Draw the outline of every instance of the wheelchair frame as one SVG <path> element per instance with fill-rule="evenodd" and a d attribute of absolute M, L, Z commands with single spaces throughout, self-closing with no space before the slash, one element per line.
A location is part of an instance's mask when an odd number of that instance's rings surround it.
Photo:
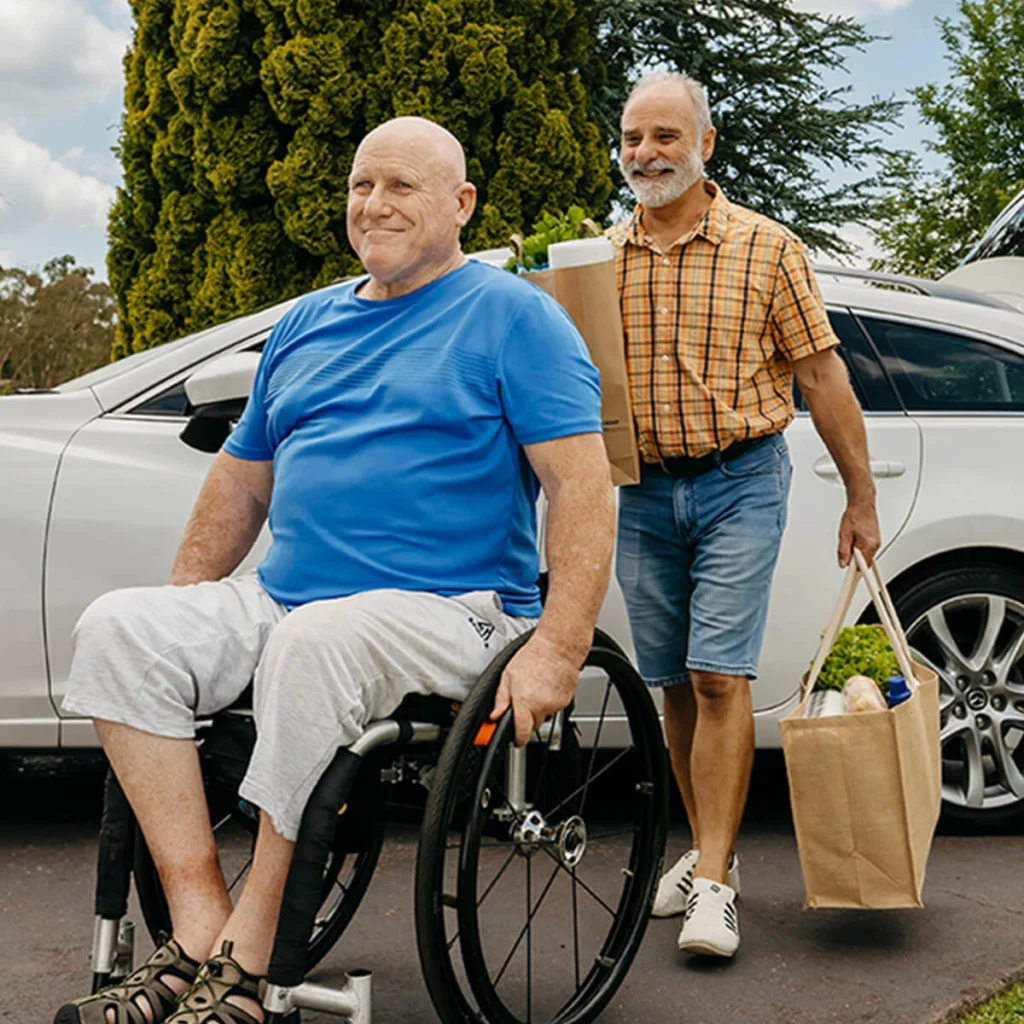
<path fill-rule="evenodd" d="M 361 737 L 350 747 L 339 749 L 313 791 L 305 811 L 285 889 L 263 1003 L 266 1024 L 282 1024 L 295 1010 L 308 1009 L 335 1014 L 354 1024 L 372 1024 L 372 971 L 351 970 L 340 989 L 305 981 L 305 953 L 320 901 L 319 881 L 333 841 L 339 809 L 345 807 L 353 783 L 367 755 L 384 748 L 425 746 L 440 743 L 453 728 L 422 721 L 388 718 L 370 723 Z M 92 989 L 93 993 L 132 970 L 134 929 L 131 921 L 125 921 L 136 837 L 135 818 L 113 773 L 108 771 L 100 833 L 92 958 Z M 508 747 L 504 781 L 507 804 L 516 813 L 527 811 L 527 747 Z M 663 766 L 650 792 L 663 848 L 667 802 L 667 767 Z M 561 710 L 533 734 L 553 751 L 560 751 L 566 712 Z M 476 685 L 480 685 L 500 662 L 502 667 L 530 637 L 532 630 L 504 648 Z M 604 651 L 630 663 L 613 639 L 597 630 L 592 651 Z M 221 714 L 252 714 L 229 710 Z"/>

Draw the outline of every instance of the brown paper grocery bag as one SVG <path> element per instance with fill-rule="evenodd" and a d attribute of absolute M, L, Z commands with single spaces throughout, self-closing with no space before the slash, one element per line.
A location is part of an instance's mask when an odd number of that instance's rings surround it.
<path fill-rule="evenodd" d="M 610 464 L 612 481 L 615 486 L 635 484 L 640 480 L 640 462 L 636 444 L 626 364 L 623 329 L 613 260 L 575 267 L 531 272 L 523 275 L 523 279 L 541 288 L 561 304 L 572 319 L 587 345 L 591 358 L 601 375 L 603 436 Z"/>
<path fill-rule="evenodd" d="M 937 674 L 912 660 L 904 633 L 876 565 L 869 568 L 858 551 L 813 665 L 803 684 L 801 705 L 780 722 L 796 836 L 808 907 L 875 909 L 920 907 L 926 864 L 941 805 L 941 773 Z M 913 696 L 892 710 L 813 718 L 805 717 L 807 698 L 847 613 L 860 578 L 864 578 Z"/>

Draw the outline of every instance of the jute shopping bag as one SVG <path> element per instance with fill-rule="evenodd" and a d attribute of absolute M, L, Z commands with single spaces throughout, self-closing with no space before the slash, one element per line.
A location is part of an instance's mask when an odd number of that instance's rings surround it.
<path fill-rule="evenodd" d="M 780 723 L 795 830 L 808 907 L 875 909 L 920 907 L 926 864 L 942 801 L 937 674 L 912 660 L 896 611 L 876 565 L 869 567 L 857 551 L 809 674 L 803 679 L 800 705 Z M 860 578 L 866 582 L 881 623 L 913 695 L 894 709 L 817 718 L 806 718 L 808 696 L 848 612 Z"/>
<path fill-rule="evenodd" d="M 550 295 L 566 310 L 582 336 L 601 378 L 603 436 L 611 470 L 612 481 L 615 486 L 634 484 L 640 480 L 640 462 L 636 444 L 625 355 L 624 338 L 613 258 L 585 265 L 535 271 L 523 275 L 523 279 L 539 287 Z M 514 236 L 513 247 L 519 241 Z"/>

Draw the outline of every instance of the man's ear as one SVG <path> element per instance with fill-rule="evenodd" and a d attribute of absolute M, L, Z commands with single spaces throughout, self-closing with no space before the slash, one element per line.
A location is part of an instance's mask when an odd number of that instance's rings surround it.
<path fill-rule="evenodd" d="M 457 222 L 460 228 L 465 226 L 473 216 L 477 199 L 477 191 L 475 185 L 469 182 L 464 182 L 456 191 L 456 197 L 458 204 Z"/>
<path fill-rule="evenodd" d="M 708 162 L 713 154 L 715 146 L 715 141 L 717 133 L 715 128 L 711 127 L 704 135 L 702 141 L 702 159 L 704 163 Z"/>

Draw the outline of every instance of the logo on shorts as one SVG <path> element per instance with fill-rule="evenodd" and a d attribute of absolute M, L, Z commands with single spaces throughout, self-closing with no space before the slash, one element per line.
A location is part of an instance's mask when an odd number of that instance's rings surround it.
<path fill-rule="evenodd" d="M 489 641 L 495 631 L 495 627 L 492 623 L 469 616 L 468 621 L 476 632 L 483 642 L 485 647 L 489 647 Z"/>

